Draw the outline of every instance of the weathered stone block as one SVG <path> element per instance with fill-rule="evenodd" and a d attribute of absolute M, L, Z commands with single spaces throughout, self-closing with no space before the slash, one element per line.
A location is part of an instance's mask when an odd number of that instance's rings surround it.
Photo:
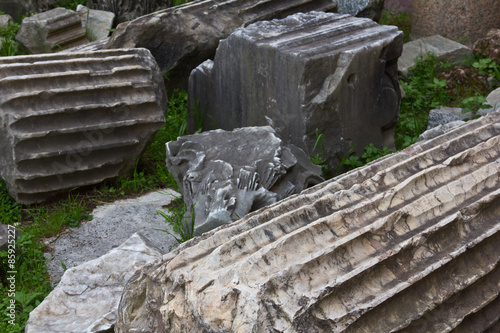
<path fill-rule="evenodd" d="M 194 130 L 196 112 L 203 114 L 204 128 L 219 128 L 229 130 L 237 127 L 271 125 L 284 142 L 294 144 L 311 156 L 317 139 L 316 131 L 324 135 L 325 153 L 330 167 L 336 170 L 345 154 L 354 146 L 357 153 L 362 153 L 364 147 L 372 143 L 378 146 L 394 147 L 393 129 L 398 118 L 401 95 L 398 81 L 396 64 L 402 48 L 403 34 L 395 27 L 377 25 L 373 20 L 331 13 L 312 12 L 294 14 L 284 19 L 259 22 L 238 30 L 229 37 L 221 42 L 213 63 L 209 60 L 193 71 L 190 78 L 189 99 L 191 114 L 187 124 Z"/>
<path fill-rule="evenodd" d="M 459 40 L 467 46 L 472 47 L 473 43 L 486 35 L 489 30 L 500 26 L 500 1 L 496 0 L 483 0 L 467 1 L 445 0 L 413 0 L 412 24 L 411 37 L 413 39 L 435 35 L 444 35 L 448 38 L 455 40 Z"/>
<path fill-rule="evenodd" d="M 53 52 L 75 46 L 87 43 L 86 32 L 82 25 L 80 18 L 76 12 L 63 8 L 57 8 L 31 16 L 27 17 L 23 20 L 19 30 L 16 36 L 16 40 L 22 44 L 29 52 L 36 54 Z"/>
<path fill-rule="evenodd" d="M 88 0 L 87 3 L 90 8 L 104 11 L 113 12 L 116 16 L 118 22 L 130 21 L 144 15 L 172 6 L 173 2 L 172 0 L 150 0 L 146 1 L 126 0 L 122 0 L 118 1 L 114 0 Z"/>
<path fill-rule="evenodd" d="M 26 327 L 25 333 L 36 333 L 107 332 L 112 331 L 116 318 L 116 312 L 122 292 L 127 281 L 136 270 L 147 264 L 160 259 L 162 254 L 160 250 L 140 234 L 136 233 L 125 242 L 103 256 L 66 270 L 61 281 L 42 303 L 31 312 Z"/>
<path fill-rule="evenodd" d="M 230 225 L 189 241 L 163 257 L 162 262 L 138 270 L 128 282 L 121 299 L 115 332 L 333 332 L 441 332 L 455 330 L 459 332 L 496 332 L 500 327 L 500 137 L 500 111 L 465 124 L 429 141 L 424 141 L 316 186 L 252 214 Z"/>
<path fill-rule="evenodd" d="M 472 50 L 468 47 L 439 35 L 433 35 L 435 36 L 426 37 L 415 40 L 404 44 L 401 56 L 398 60 L 398 68 L 400 75 L 407 77 L 411 68 L 415 66 L 417 57 L 424 59 L 427 59 L 427 53 L 431 53 L 436 56 L 436 59 L 443 62 L 448 62 L 451 64 L 462 62 L 466 57 L 472 55 Z"/>
<path fill-rule="evenodd" d="M 195 135 L 184 136 L 166 144 L 167 167 L 181 189 L 186 206 L 195 220 L 195 234 L 199 235 L 224 224 L 228 224 L 244 216 L 250 212 L 269 205 L 321 182 L 321 167 L 312 164 L 303 151 L 294 146 L 286 147 L 271 127 L 251 127 L 236 129 L 231 132 L 220 130 L 210 131 Z"/>
<path fill-rule="evenodd" d="M 81 5 L 78 5 L 77 12 L 80 17 L 82 24 L 86 31 L 87 37 L 90 41 L 95 41 L 103 39 L 108 36 L 113 25 L 115 14 L 111 12 L 91 9 Z"/>
<path fill-rule="evenodd" d="M 223 0 L 204 0 L 192 2 L 157 12 L 119 25 L 108 43 L 107 48 L 119 48 L 142 47 L 149 49 L 157 61 L 162 72 L 168 71 L 168 89 L 180 88 L 187 89 L 189 75 L 194 68 L 207 59 L 213 58 L 220 40 L 227 37 L 236 29 L 258 21 L 275 18 L 282 18 L 293 13 L 315 10 L 326 11 L 336 11 L 336 5 L 330 0 Z"/>
<path fill-rule="evenodd" d="M 142 49 L 112 50 L 85 53 L 64 53 L 0 58 L 0 127 L 0 175 L 5 181 L 10 193 L 18 202 L 27 203 L 40 202 L 55 194 L 75 187 L 94 184 L 125 174 L 133 168 L 138 157 L 159 128 L 163 127 L 166 102 L 163 80 L 156 64 L 149 51 Z"/>
<path fill-rule="evenodd" d="M 462 108 L 445 107 L 441 106 L 440 109 L 432 109 L 429 113 L 427 130 L 442 125 L 452 122 L 457 121 L 462 121 L 467 118 L 471 118 L 473 117 L 472 113 L 462 113 Z"/>

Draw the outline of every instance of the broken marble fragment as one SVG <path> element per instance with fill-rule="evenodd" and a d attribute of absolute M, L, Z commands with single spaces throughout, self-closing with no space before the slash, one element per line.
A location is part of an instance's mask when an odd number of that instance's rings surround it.
<path fill-rule="evenodd" d="M 322 181 L 320 167 L 311 163 L 303 151 L 293 146 L 287 147 L 269 126 L 236 129 L 232 131 L 215 130 L 193 135 L 184 136 L 166 144 L 167 156 L 167 168 L 179 185 L 186 205 L 194 213 L 195 223 L 195 234 L 199 234 L 236 220 L 250 212 L 269 205 Z"/>

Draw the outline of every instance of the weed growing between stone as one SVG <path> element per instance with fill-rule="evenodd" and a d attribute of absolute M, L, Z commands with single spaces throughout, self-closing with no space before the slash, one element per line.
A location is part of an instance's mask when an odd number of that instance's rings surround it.
<path fill-rule="evenodd" d="M 412 20 L 411 19 L 411 13 L 393 10 L 391 5 L 387 10 L 383 12 L 381 17 L 378 23 L 384 25 L 393 25 L 398 27 L 404 34 L 404 43 L 408 42 L 410 41 L 411 25 Z"/>
<path fill-rule="evenodd" d="M 194 232 L 195 222 L 194 211 L 194 207 L 192 207 L 191 212 L 191 216 L 186 216 L 187 208 L 181 196 L 172 201 L 168 208 L 169 214 L 159 210 L 156 211 L 157 214 L 164 218 L 166 223 L 172 226 L 173 230 L 178 236 L 172 233 L 167 230 L 159 229 L 154 229 L 156 230 L 164 232 L 170 235 L 175 239 L 178 244 L 180 244 L 193 238 Z M 169 251 L 171 250 L 173 246 L 169 247 Z"/>

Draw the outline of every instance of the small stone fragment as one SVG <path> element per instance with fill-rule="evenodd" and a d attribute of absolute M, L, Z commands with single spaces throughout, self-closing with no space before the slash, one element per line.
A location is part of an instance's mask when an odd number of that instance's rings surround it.
<path fill-rule="evenodd" d="M 103 256 L 66 270 L 60 282 L 41 304 L 30 313 L 26 328 L 26 333 L 37 333 L 106 332 L 114 327 L 117 315 L 116 311 L 125 285 L 134 272 L 145 265 L 160 259 L 162 252 L 137 232 L 120 246 L 110 251 Z"/>
<path fill-rule="evenodd" d="M 91 9 L 81 5 L 78 5 L 77 10 L 78 15 L 79 15 L 86 33 L 87 39 L 91 42 L 104 39 L 108 36 L 113 25 L 115 14 L 111 12 Z"/>
<path fill-rule="evenodd" d="M 476 53 L 493 60 L 500 64 L 500 29 L 491 29 L 488 33 L 484 38 L 480 39 L 474 43 L 473 49 L 474 53 Z"/>
<path fill-rule="evenodd" d="M 464 120 L 473 116 L 470 112 L 466 113 L 462 113 L 462 109 L 460 108 L 445 107 L 441 106 L 440 109 L 434 109 L 430 110 L 429 114 L 427 130 L 442 125 L 452 122 L 460 120 Z"/>
<path fill-rule="evenodd" d="M 156 132 L 164 125 L 166 101 L 163 80 L 154 59 L 148 50 L 142 49 L 111 50 L 81 53 L 63 53 L 10 57 L 0 57 L 0 127 L 0 174 L 13 198 L 18 202 L 28 204 L 42 202 L 54 195 L 80 186 L 91 185 L 126 174 L 135 166 L 137 159 Z"/>
<path fill-rule="evenodd" d="M 25 18 L 22 22 L 19 30 L 16 36 L 16 40 L 30 52 L 34 54 L 49 53 L 59 51 L 71 47 L 87 43 L 86 32 L 82 25 L 80 18 L 76 12 L 63 8 L 57 8 Z"/>
<path fill-rule="evenodd" d="M 401 76 L 408 77 L 409 70 L 416 65 L 416 59 L 418 58 L 427 59 L 427 53 L 429 52 L 435 55 L 437 60 L 454 64 L 458 63 L 468 56 L 472 55 L 472 50 L 468 47 L 439 35 L 433 35 L 435 36 L 426 37 L 415 40 L 404 44 L 401 56 L 398 60 L 398 70 Z"/>
<path fill-rule="evenodd" d="M 9 244 L 16 244 L 12 242 L 19 237 L 20 234 L 18 229 L 11 225 L 7 225 L 0 223 L 0 251 L 7 251 L 8 249 Z"/>
<path fill-rule="evenodd" d="M 3 14 L 5 15 L 0 15 L 0 27 L 8 27 L 9 23 L 12 22 L 13 22 L 13 20 L 11 16 L 7 14 Z"/>
<path fill-rule="evenodd" d="M 166 144 L 167 158 L 167 167 L 180 187 L 186 205 L 194 216 L 195 222 L 195 234 L 199 235 L 212 229 L 239 219 L 248 213 L 276 202 L 322 181 L 320 167 L 311 163 L 303 151 L 294 146 L 288 147 L 277 137 L 273 129 L 268 127 L 252 127 L 237 129 L 231 132 L 220 130 L 209 131 L 200 134 L 184 136 Z"/>

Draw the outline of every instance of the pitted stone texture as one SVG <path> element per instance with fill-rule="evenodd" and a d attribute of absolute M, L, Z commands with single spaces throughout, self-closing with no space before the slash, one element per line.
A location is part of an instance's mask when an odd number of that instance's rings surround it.
<path fill-rule="evenodd" d="M 76 12 L 63 8 L 56 8 L 51 10 L 31 16 L 27 17 L 23 20 L 19 30 L 16 36 L 16 40 L 30 52 L 34 54 L 55 52 L 56 51 L 83 44 L 88 43 L 86 36 L 86 32 L 82 25 L 80 18 Z"/>
<path fill-rule="evenodd" d="M 400 75 L 407 77 L 411 68 L 415 66 L 417 58 L 427 59 L 427 54 L 430 52 L 440 61 L 452 64 L 462 62 L 464 58 L 472 55 L 472 50 L 468 47 L 439 35 L 433 35 L 435 36 L 426 37 L 415 40 L 404 44 L 402 54 L 398 61 L 398 68 Z"/>
<path fill-rule="evenodd" d="M 475 43 L 473 48 L 474 52 L 486 57 L 494 60 L 500 64 L 500 29 L 491 29 L 485 37 L 480 39 Z"/>
<path fill-rule="evenodd" d="M 268 19 L 285 17 L 293 13 L 315 10 L 328 11 L 336 11 L 336 5 L 330 0 L 206 0 L 192 2 L 157 12 L 119 25 L 113 34 L 107 48 L 118 48 L 143 47 L 150 50 L 157 61 L 162 72 L 168 71 L 168 90 L 176 88 L 187 89 L 189 75 L 194 68 L 204 61 L 213 57 L 220 40 L 227 37 L 236 29 L 254 22 Z"/>
<path fill-rule="evenodd" d="M 445 0 L 414 0 L 413 4 L 411 38 L 414 39 L 434 35 L 443 35 L 453 40 L 459 40 L 469 47 L 472 47 L 473 43 L 487 34 L 490 29 L 500 27 L 500 1 L 496 0 L 483 0 L 467 1 Z"/>
<path fill-rule="evenodd" d="M 0 122 L 2 130 L 0 134 L 0 175 L 5 181 L 10 194 L 20 203 L 42 202 L 53 195 L 76 187 L 95 184 L 125 174 L 135 166 L 136 160 L 157 131 L 164 125 L 166 101 L 163 80 L 156 64 L 149 51 L 144 49 L 112 50 L 85 53 L 64 53 L 0 58 Z"/>
<path fill-rule="evenodd" d="M 380 18 L 384 7 L 384 0 L 332 0 L 337 4 L 338 8 L 338 13 L 343 14 L 348 14 L 353 16 L 369 18 L 377 22 Z"/>
<path fill-rule="evenodd" d="M 442 125 L 452 122 L 458 121 L 462 121 L 468 118 L 472 118 L 473 114 L 469 112 L 467 113 L 463 113 L 461 108 L 445 107 L 440 107 L 440 109 L 434 109 L 430 110 L 429 114 L 427 130 Z"/>
<path fill-rule="evenodd" d="M 500 328 L 499 294 L 500 282 L 500 111 L 470 122 L 434 139 L 417 143 L 400 152 L 392 154 L 253 213 L 227 227 L 218 229 L 181 245 L 158 263 L 138 270 L 128 282 L 119 305 L 116 332 L 356 332 L 481 332 Z"/>
<path fill-rule="evenodd" d="M 136 233 L 130 237 L 127 241 L 103 256 L 80 265 L 66 270 L 61 281 L 39 306 L 31 312 L 26 327 L 26 333 L 51 333 L 56 332 L 60 333 L 83 332 L 107 332 L 112 329 L 116 321 L 116 313 L 121 295 L 126 283 L 135 271 L 145 265 L 160 259 L 163 253 L 140 234 Z"/>
<path fill-rule="evenodd" d="M 378 25 L 369 19 L 330 13 L 312 12 L 294 14 L 284 19 L 259 22 L 240 29 L 221 42 L 213 62 L 209 60 L 193 71 L 190 78 L 189 99 L 190 109 L 203 114 L 204 128 L 221 128 L 227 130 L 248 126 L 261 126 L 270 124 L 285 143 L 291 143 L 302 149 L 311 157 L 318 133 L 323 134 L 328 165 L 335 171 L 344 157 L 354 145 L 357 153 L 362 154 L 363 148 L 371 143 L 377 146 L 394 147 L 393 129 L 398 118 L 401 95 L 397 74 L 397 60 L 402 51 L 403 35 L 396 27 Z M 195 112 L 191 112 L 187 122 L 191 130 L 196 130 Z"/>
<path fill-rule="evenodd" d="M 195 234 L 199 235 L 222 225 L 231 223 L 250 212 L 269 205 L 322 181 L 320 167 L 311 163 L 303 151 L 294 146 L 286 147 L 271 127 L 252 127 L 237 129 L 231 132 L 220 130 L 210 131 L 195 135 L 184 136 L 166 144 L 168 170 L 174 177 L 182 192 L 186 207 L 190 208 L 195 220 Z"/>
<path fill-rule="evenodd" d="M 108 36 L 113 25 L 115 14 L 111 12 L 89 9 L 86 7 L 78 4 L 77 12 L 80 17 L 83 26 L 86 30 L 87 36 L 91 41 L 95 41 L 99 40 L 104 39 Z"/>

